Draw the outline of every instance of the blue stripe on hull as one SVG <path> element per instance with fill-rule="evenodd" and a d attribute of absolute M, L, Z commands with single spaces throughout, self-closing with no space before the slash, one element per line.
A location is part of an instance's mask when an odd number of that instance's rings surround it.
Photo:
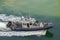
<path fill-rule="evenodd" d="M 42 30 L 46 30 L 52 28 L 52 26 L 48 26 L 50 27 L 38 28 L 10 28 L 14 31 L 35 31 Z"/>

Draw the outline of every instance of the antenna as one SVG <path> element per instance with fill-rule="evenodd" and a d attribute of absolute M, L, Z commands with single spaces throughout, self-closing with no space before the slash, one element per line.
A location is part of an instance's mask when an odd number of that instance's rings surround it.
<path fill-rule="evenodd" d="M 30 17 L 30 12 L 29 14 L 29 19 Z"/>
<path fill-rule="evenodd" d="M 29 12 L 29 18 L 31 18 L 30 15 L 30 9 Z"/>

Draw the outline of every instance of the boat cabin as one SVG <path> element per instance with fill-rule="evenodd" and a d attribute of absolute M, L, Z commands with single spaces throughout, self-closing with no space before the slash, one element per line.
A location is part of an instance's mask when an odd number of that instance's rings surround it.
<path fill-rule="evenodd" d="M 21 22 L 13 22 L 9 21 L 7 25 L 7 27 L 11 27 L 9 28 L 13 27 L 20 28 L 34 28 L 39 27 L 43 27 L 49 24 L 45 23 L 44 25 L 44 23 L 36 21 L 34 18 L 26 18 L 22 17 L 20 21 Z"/>

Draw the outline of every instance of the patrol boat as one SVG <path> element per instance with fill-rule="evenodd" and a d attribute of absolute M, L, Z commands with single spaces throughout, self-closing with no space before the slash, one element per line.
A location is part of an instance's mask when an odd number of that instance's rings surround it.
<path fill-rule="evenodd" d="M 22 16 L 19 22 L 17 22 L 9 21 L 6 26 L 8 27 L 6 28 L 9 28 L 13 31 L 34 31 L 45 30 L 49 29 L 53 27 L 52 23 L 48 23 L 42 22 L 37 21 L 35 18 L 31 18 L 30 16 L 30 18 L 26 18 L 23 16 Z"/>
<path fill-rule="evenodd" d="M 16 17 L 13 15 L 7 16 L 4 14 L 1 15 L 0 13 L 0 20 L 1 18 L 0 23 L 0 33 L 1 35 L 0 36 L 26 36 L 37 35 L 38 36 L 42 35 L 46 35 L 48 29 L 49 29 L 53 27 L 52 23 L 38 22 L 40 21 L 38 21 L 34 18 L 28 17 L 30 18 L 26 17 L 22 16 L 23 17 Z"/>

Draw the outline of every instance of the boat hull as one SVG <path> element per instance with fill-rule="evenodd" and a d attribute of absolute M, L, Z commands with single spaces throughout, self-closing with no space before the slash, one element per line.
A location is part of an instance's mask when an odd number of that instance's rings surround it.
<path fill-rule="evenodd" d="M 46 26 L 48 27 L 45 27 L 41 28 L 43 27 L 37 28 L 11 28 L 11 30 L 16 31 L 35 31 L 42 30 L 46 30 L 52 28 L 54 26 Z"/>

